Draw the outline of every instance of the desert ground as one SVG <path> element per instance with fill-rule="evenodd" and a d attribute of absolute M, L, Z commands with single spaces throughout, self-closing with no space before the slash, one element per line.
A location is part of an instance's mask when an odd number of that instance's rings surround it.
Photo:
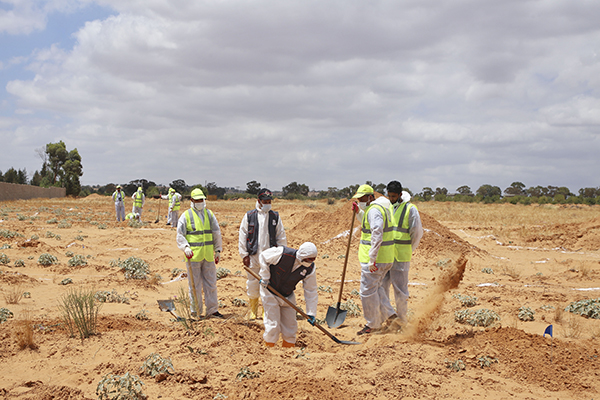
<path fill-rule="evenodd" d="M 245 277 L 237 248 L 239 222 L 246 211 L 254 207 L 254 200 L 208 202 L 220 223 L 225 247 L 219 267 L 230 271 L 217 284 L 223 319 L 204 319 L 187 328 L 169 313 L 160 310 L 156 300 L 176 298 L 186 286 L 184 254 L 175 245 L 175 230 L 165 224 L 166 201 L 147 199 L 140 227 L 116 222 L 111 198 L 95 195 L 79 199 L 40 199 L 0 203 L 0 272 L 0 308 L 9 309 L 13 316 L 0 324 L 0 397 L 8 399 L 95 399 L 99 382 L 108 375 L 136 375 L 143 382 L 142 391 L 150 399 L 473 399 L 591 399 L 600 397 L 600 321 L 563 311 L 572 302 L 600 298 L 600 206 L 571 205 L 493 205 L 458 203 L 417 203 L 426 233 L 413 257 L 410 273 L 409 326 L 360 337 L 355 334 L 365 324 L 362 316 L 347 315 L 343 325 L 333 330 L 323 326 L 340 340 L 361 342 L 356 345 L 339 344 L 301 319 L 296 348 L 265 348 L 262 338 L 263 328 L 260 320 L 248 321 L 245 290 Z M 319 320 L 324 320 L 328 307 L 336 304 L 352 215 L 348 200 L 291 201 L 275 200 L 272 208 L 280 212 L 291 248 L 310 240 L 318 246 Z M 128 302 L 104 302 L 99 309 L 97 333 L 87 338 L 71 337 L 61 318 L 60 301 L 72 290 L 107 291 Z M 342 302 L 360 304 L 357 252 L 359 235 L 355 223 Z M 486 328 L 456 321 L 455 311 L 486 309 L 496 313 L 500 319 Z M 127 279 L 115 263 L 134 256 L 147 262 L 151 272 L 148 279 Z M 151 353 L 172 361 L 172 371 L 152 377 L 140 369 Z M 58 262 L 44 267 L 38 262 L 42 254 L 54 255 Z M 533 312 L 533 321 L 519 319 L 519 309 Z M 477 303 L 468 309 L 461 300 L 468 296 Z M 69 265 L 74 256 L 86 261 L 85 265 Z M 303 306 L 302 284 L 296 290 L 299 305 Z M 553 324 L 553 337 L 542 335 L 549 324 Z"/>

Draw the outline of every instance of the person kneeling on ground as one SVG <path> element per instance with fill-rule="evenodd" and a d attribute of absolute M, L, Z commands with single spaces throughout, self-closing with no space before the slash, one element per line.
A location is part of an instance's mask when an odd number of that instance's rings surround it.
<path fill-rule="evenodd" d="M 310 317 L 309 322 L 314 326 L 318 300 L 317 285 L 314 262 L 317 256 L 317 248 L 312 242 L 305 242 L 297 250 L 284 246 L 274 247 L 263 251 L 260 256 L 260 293 L 265 313 L 264 322 L 265 332 L 263 337 L 268 347 L 273 347 L 281 334 L 283 341 L 282 347 L 294 347 L 298 325 L 296 318 L 296 310 L 291 307 L 267 288 L 269 285 L 295 305 L 296 301 L 294 291 L 298 282 L 303 281 L 304 294 L 306 305 L 306 312 Z"/>

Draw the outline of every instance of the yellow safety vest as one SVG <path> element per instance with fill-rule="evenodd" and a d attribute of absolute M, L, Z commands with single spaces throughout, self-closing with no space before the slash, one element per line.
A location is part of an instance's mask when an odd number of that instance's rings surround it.
<path fill-rule="evenodd" d="M 412 246 L 411 237 L 409 233 L 409 214 L 411 207 L 417 209 L 416 206 L 409 202 L 406 202 L 399 205 L 393 215 L 393 222 L 395 250 L 395 261 L 400 262 L 410 262 L 412 255 Z"/>
<path fill-rule="evenodd" d="M 117 198 L 119 194 L 119 192 L 117 191 L 115 191 L 112 197 L 114 202 L 117 202 Z M 121 201 L 124 202 L 125 194 L 122 190 L 120 193 L 121 197 Z"/>
<path fill-rule="evenodd" d="M 173 200 L 173 198 L 175 198 L 175 202 L 173 204 L 172 210 L 175 211 L 179 210 L 180 208 L 180 198 L 179 196 L 175 197 L 174 195 L 175 193 L 171 194 L 173 195 L 169 195 L 169 203 L 170 205 Z"/>
<path fill-rule="evenodd" d="M 134 207 L 136 207 L 141 208 L 143 205 L 142 199 L 143 193 L 136 190 L 134 202 Z"/>
<path fill-rule="evenodd" d="M 392 263 L 394 260 L 394 236 L 393 225 L 391 215 L 391 210 L 378 204 L 371 204 L 365 211 L 362 223 L 362 230 L 358 256 L 360 263 L 370 263 L 369 252 L 371 245 L 371 229 L 368 221 L 367 214 L 371 207 L 377 207 L 380 211 L 384 219 L 384 223 L 382 243 L 377 255 L 376 262 L 379 263 Z"/>
<path fill-rule="evenodd" d="M 185 212 L 186 226 L 186 239 L 193 253 L 193 257 L 189 261 L 198 262 L 205 260 L 209 262 L 214 262 L 214 246 L 213 237 L 209 214 L 212 216 L 212 211 L 204 209 L 204 224 L 194 210 L 190 209 Z"/>

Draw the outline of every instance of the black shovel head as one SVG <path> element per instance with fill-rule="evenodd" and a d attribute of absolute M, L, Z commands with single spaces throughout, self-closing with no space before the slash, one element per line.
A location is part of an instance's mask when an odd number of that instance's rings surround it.
<path fill-rule="evenodd" d="M 338 307 L 334 307 L 330 306 L 328 309 L 326 316 L 326 321 L 329 328 L 336 328 L 343 324 L 345 320 L 347 310 L 341 310 L 338 303 Z"/>

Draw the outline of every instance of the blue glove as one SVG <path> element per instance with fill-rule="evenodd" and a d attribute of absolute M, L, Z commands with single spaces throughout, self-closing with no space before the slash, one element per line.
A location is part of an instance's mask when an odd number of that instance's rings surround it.
<path fill-rule="evenodd" d="M 316 317 L 314 316 L 308 315 L 307 321 L 312 325 L 314 326 L 316 322 Z"/>
<path fill-rule="evenodd" d="M 269 284 L 269 280 L 260 279 L 259 284 L 260 282 L 260 285 L 264 287 L 266 290 Z"/>

